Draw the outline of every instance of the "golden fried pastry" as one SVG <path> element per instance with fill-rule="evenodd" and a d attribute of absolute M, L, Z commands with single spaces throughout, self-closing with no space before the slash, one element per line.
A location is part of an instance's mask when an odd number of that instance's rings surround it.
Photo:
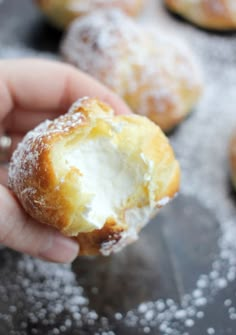
<path fill-rule="evenodd" d="M 210 29 L 219 30 L 230 30 L 236 28 L 236 5 L 235 0 L 165 0 L 167 7 L 172 11 L 184 17 L 198 26 Z"/>
<path fill-rule="evenodd" d="M 175 38 L 166 36 L 163 32 L 157 32 L 135 22 L 118 10 L 107 10 L 98 12 L 74 21 L 65 37 L 61 47 L 62 54 L 65 60 L 93 76 L 109 87 L 123 98 L 135 113 L 147 116 L 161 127 L 164 131 L 168 131 L 185 118 L 197 101 L 202 91 L 202 84 L 198 66 L 186 45 Z"/>
<path fill-rule="evenodd" d="M 229 161 L 231 177 L 234 188 L 236 189 L 236 131 L 235 131 L 231 138 L 229 146 Z"/>
<path fill-rule="evenodd" d="M 127 244 L 135 240 L 139 231 L 159 209 L 169 201 L 178 191 L 180 170 L 168 140 L 159 128 L 145 117 L 134 115 L 114 115 L 114 111 L 107 105 L 95 99 L 89 98 L 84 98 L 75 103 L 67 114 L 61 116 L 53 121 L 46 121 L 29 133 L 25 137 L 14 153 L 9 168 L 9 185 L 16 195 L 27 213 L 38 221 L 56 227 L 64 234 L 76 238 L 80 245 L 80 254 L 87 255 L 102 254 L 106 255 L 120 250 Z"/>
<path fill-rule="evenodd" d="M 98 9 L 105 8 L 118 8 L 122 10 L 131 16 L 135 16 L 139 14 L 144 4 L 144 0 L 36 0 L 39 6 L 46 15 L 56 26 L 60 28 L 64 28 L 68 26 L 75 18 L 83 16 Z"/>

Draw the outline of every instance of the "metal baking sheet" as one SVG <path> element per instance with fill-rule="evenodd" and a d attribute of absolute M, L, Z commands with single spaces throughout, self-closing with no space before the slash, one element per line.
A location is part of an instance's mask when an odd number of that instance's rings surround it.
<path fill-rule="evenodd" d="M 160 1 L 146 1 L 146 10 L 139 20 L 151 22 L 159 29 L 169 30 L 185 38 L 195 51 L 202 65 L 205 84 L 205 93 L 199 104 L 185 122 L 171 134 L 170 138 L 182 167 L 182 188 L 179 196 L 170 204 L 144 229 L 138 242 L 128 247 L 120 253 L 110 257 L 78 258 L 71 266 L 46 263 L 1 247 L 0 252 L 0 334 L 22 335 L 29 334 L 68 334 L 73 335 L 94 334 L 111 335 L 115 334 L 196 335 L 227 335 L 236 333 L 236 252 L 235 248 L 236 230 L 235 221 L 236 207 L 235 196 L 229 181 L 227 159 L 227 147 L 230 134 L 236 125 L 236 34 L 231 32 L 223 34 L 200 30 L 168 12 Z M 59 58 L 58 49 L 62 34 L 49 25 L 30 0 L 5 0 L 0 3 L 0 58 L 34 57 Z"/>

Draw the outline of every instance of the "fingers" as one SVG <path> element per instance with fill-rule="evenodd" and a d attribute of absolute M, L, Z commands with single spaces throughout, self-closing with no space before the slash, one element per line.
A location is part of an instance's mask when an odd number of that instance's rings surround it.
<path fill-rule="evenodd" d="M 23 109 L 17 108 L 10 113 L 8 115 L 4 121 L 3 126 L 5 130 L 9 135 L 13 134 L 17 132 L 18 133 L 25 134 L 28 130 L 32 129 L 37 125 L 47 119 L 53 119 L 53 115 L 55 119 L 56 114 L 53 110 L 49 111 L 39 111 L 41 110 L 27 111 Z"/>
<path fill-rule="evenodd" d="M 110 104 L 118 114 L 130 113 L 129 109 L 126 105 L 120 98 L 94 79 L 70 66 L 65 64 L 53 61 L 45 60 L 27 59 L 29 60 L 4 60 L 0 61 L 0 98 L 1 102 L 0 109 L 0 121 L 8 114 L 15 109 L 22 110 L 29 112 L 29 129 L 35 126 L 39 120 L 37 117 L 33 117 L 34 111 L 46 111 L 45 118 L 48 117 L 48 111 L 53 118 L 63 111 L 65 112 L 75 100 L 81 97 L 86 96 L 96 97 Z"/>
<path fill-rule="evenodd" d="M 24 213 L 21 209 L 15 198 L 13 197 L 11 192 L 1 185 L 0 186 L 0 210 L 1 214 L 0 219 L 0 243 L 5 245 L 20 252 L 26 253 L 36 257 L 42 258 L 49 261 L 65 263 L 73 261 L 78 254 L 79 250 L 78 243 L 73 240 L 63 236 L 57 231 L 36 222 Z"/>
<path fill-rule="evenodd" d="M 96 97 L 105 102 L 111 105 L 118 114 L 123 114 L 130 113 L 130 111 L 123 101 L 109 90 L 95 80 L 72 67 L 64 64 L 50 61 L 36 60 L 9 60 L 0 62 L 0 121 L 5 127 L 0 132 L 8 131 L 12 136 L 13 142 L 12 149 L 14 149 L 18 141 L 21 137 L 21 134 L 35 127 L 38 123 L 47 118 L 53 118 L 65 111 L 67 111 L 71 104 L 79 98 L 86 96 Z M 78 255 L 78 246 L 77 242 L 63 236 L 54 230 L 35 222 L 25 214 L 10 191 L 0 184 L 0 243 L 21 252 L 27 253 L 33 256 L 38 257 L 57 262 L 70 262 Z M 0 175 L 0 182 L 6 185 L 6 169 L 1 168 Z"/>
<path fill-rule="evenodd" d="M 5 81 L 6 79 L 1 78 L 1 74 L 0 76 L 0 102 L 1 100 L 0 109 L 0 124 L 4 118 L 8 115 L 11 110 L 13 110 L 13 99 L 12 97 Z M 1 123 L 0 126 L 0 133 L 4 132 L 3 131 Z M 1 69 L 3 64 L 0 60 L 1 67 L 0 65 L 0 73 L 1 73 Z"/>
<path fill-rule="evenodd" d="M 1 184 L 7 187 L 8 179 L 8 171 L 7 166 L 0 166 L 0 184 Z"/>

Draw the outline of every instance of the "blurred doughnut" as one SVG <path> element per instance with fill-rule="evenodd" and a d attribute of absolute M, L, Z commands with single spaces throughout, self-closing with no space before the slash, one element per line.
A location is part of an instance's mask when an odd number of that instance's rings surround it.
<path fill-rule="evenodd" d="M 181 122 L 196 104 L 202 92 L 202 82 L 199 68 L 193 56 L 187 46 L 176 38 L 143 26 L 135 22 L 118 10 L 106 10 L 91 14 L 79 20 L 75 20 L 68 30 L 61 47 L 62 54 L 65 60 L 93 76 L 116 92 L 125 100 L 135 113 L 147 116 L 161 127 L 164 131 L 168 131 Z"/>
<path fill-rule="evenodd" d="M 172 11 L 182 16 L 191 22 L 201 27 L 209 29 L 222 30 L 230 30 L 236 28 L 236 5 L 235 0 L 199 0 L 195 1 L 183 0 L 165 0 L 167 7 Z"/>
<path fill-rule="evenodd" d="M 105 8 L 118 8 L 122 10 L 131 16 L 135 16 L 139 14 L 142 8 L 143 8 L 144 0 L 35 0 L 43 12 L 53 24 L 60 28 L 64 28 L 68 26 L 75 18 L 83 16 L 94 11 L 98 9 Z"/>

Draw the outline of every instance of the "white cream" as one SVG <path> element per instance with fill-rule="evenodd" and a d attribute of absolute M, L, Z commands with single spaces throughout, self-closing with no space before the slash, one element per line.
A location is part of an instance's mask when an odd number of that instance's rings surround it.
<path fill-rule="evenodd" d="M 86 141 L 66 152 L 64 159 L 69 168 L 74 166 L 79 169 L 82 174 L 80 178 L 82 192 L 92 197 L 83 216 L 90 224 L 99 229 L 103 226 L 107 218 L 112 217 L 116 219 L 120 210 L 126 203 L 128 198 L 134 193 L 139 185 L 143 183 L 144 176 L 146 168 L 142 161 L 137 166 L 137 162 L 131 163 L 125 154 L 118 151 L 115 145 L 111 143 L 110 139 L 102 138 L 95 140 Z"/>

